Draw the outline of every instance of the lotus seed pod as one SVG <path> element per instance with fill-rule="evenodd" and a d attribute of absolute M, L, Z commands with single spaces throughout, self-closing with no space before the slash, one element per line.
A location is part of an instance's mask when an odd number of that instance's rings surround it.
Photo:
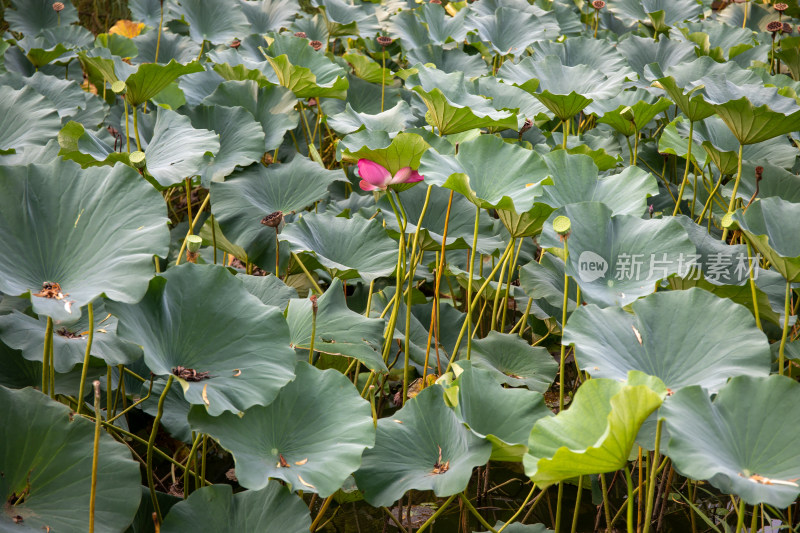
<path fill-rule="evenodd" d="M 61 12 L 65 7 L 64 3 L 60 2 L 56 2 L 52 4 L 52 6 L 53 10 L 57 12 Z"/>
<path fill-rule="evenodd" d="M 792 25 L 786 22 L 783 23 L 782 33 L 787 34 L 791 34 L 793 33 L 793 29 Z"/>
<path fill-rule="evenodd" d="M 123 81 L 119 80 L 112 83 L 111 88 L 114 93 L 118 95 L 125 95 L 127 91 L 127 84 Z"/>
<path fill-rule="evenodd" d="M 296 37 L 302 38 L 306 38 L 307 36 L 306 32 L 298 31 L 299 32 L 295 32 L 294 35 Z"/>
<path fill-rule="evenodd" d="M 141 169 L 146 166 L 146 157 L 144 152 L 139 151 L 135 151 L 130 154 L 129 159 L 134 168 Z"/>
<path fill-rule="evenodd" d="M 602 0 L 593 0 L 592 5 L 596 10 L 600 10 L 606 6 L 606 2 Z"/>
<path fill-rule="evenodd" d="M 788 9 L 788 5 L 785 3 L 775 3 L 773 6 L 775 10 L 782 13 Z"/>
<path fill-rule="evenodd" d="M 391 37 L 387 36 L 380 36 L 376 38 L 376 40 L 382 47 L 386 47 L 392 44 L 393 40 Z"/>
<path fill-rule="evenodd" d="M 570 234 L 571 228 L 571 222 L 569 218 L 563 215 L 555 218 L 553 222 L 553 229 L 558 235 L 562 237 L 566 237 Z"/>
<path fill-rule="evenodd" d="M 187 250 L 193 253 L 197 253 L 202 245 L 202 238 L 197 235 L 189 235 L 187 238 Z"/>
<path fill-rule="evenodd" d="M 283 220 L 283 211 L 277 211 L 267 215 L 261 220 L 261 224 L 269 227 L 276 228 L 280 225 Z"/>
<path fill-rule="evenodd" d="M 322 48 L 323 44 L 321 41 L 315 40 L 309 41 L 309 45 L 316 51 L 318 51 Z"/>
<path fill-rule="evenodd" d="M 783 23 L 778 21 L 773 21 L 766 25 L 766 30 L 773 33 L 777 33 L 783 29 Z"/>
<path fill-rule="evenodd" d="M 627 120 L 632 121 L 633 121 L 635 117 L 634 118 L 634 113 L 632 108 L 630 106 L 626 106 L 621 112 L 622 119 L 623 118 Z"/>
<path fill-rule="evenodd" d="M 230 43 L 230 47 L 236 49 L 237 49 L 241 46 L 241 42 L 239 39 L 235 39 Z"/>
<path fill-rule="evenodd" d="M 721 222 L 722 227 L 727 229 L 732 230 L 738 229 L 738 225 L 733 218 L 733 213 L 728 212 L 724 215 Z"/>

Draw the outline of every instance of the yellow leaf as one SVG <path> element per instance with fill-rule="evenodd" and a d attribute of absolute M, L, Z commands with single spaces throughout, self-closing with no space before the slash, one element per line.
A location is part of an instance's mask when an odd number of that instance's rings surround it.
<path fill-rule="evenodd" d="M 208 406 L 210 405 L 207 394 L 207 385 L 206 383 L 203 387 L 201 396 L 204 403 Z"/>
<path fill-rule="evenodd" d="M 109 30 L 108 34 L 118 34 L 129 38 L 133 38 L 139 35 L 146 24 L 131 21 L 129 20 L 118 20 Z"/>

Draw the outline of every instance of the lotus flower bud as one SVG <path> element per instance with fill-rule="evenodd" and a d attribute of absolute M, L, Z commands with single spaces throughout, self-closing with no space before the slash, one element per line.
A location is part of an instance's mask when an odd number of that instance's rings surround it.
<path fill-rule="evenodd" d="M 125 95 L 127 92 L 127 84 L 123 81 L 119 80 L 112 83 L 111 88 L 114 93 L 118 95 Z"/>
<path fill-rule="evenodd" d="M 141 169 L 146 166 L 146 157 L 144 152 L 138 151 L 133 151 L 129 156 L 130 162 L 134 168 Z"/>

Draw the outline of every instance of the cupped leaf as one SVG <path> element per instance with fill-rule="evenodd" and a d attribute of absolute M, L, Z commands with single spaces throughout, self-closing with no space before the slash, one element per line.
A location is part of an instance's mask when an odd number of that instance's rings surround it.
<path fill-rule="evenodd" d="M 595 202 L 586 202 L 578 204 L 571 204 L 557 210 L 551 216 L 551 221 L 557 216 L 567 216 L 571 221 L 571 232 L 568 238 L 569 255 L 565 272 L 580 285 L 585 301 L 601 306 L 624 305 L 653 292 L 657 281 L 689 268 L 690 255 L 696 252 L 695 246 L 689 239 L 683 227 L 677 222 L 668 218 L 645 220 L 629 215 L 612 215 L 608 206 Z M 549 222 L 544 225 L 540 245 L 556 253 L 564 246 Z"/>
<path fill-rule="evenodd" d="M 552 384 L 558 369 L 558 364 L 544 347 L 533 347 L 520 337 L 516 335 L 490 331 L 486 338 L 474 340 L 472 346 L 471 361 L 474 367 L 487 370 L 495 380 L 513 387 L 525 386 L 532 391 L 543 393 L 548 390 Z"/>
<path fill-rule="evenodd" d="M 292 346 L 303 351 L 311 349 L 312 330 L 315 331 L 313 350 L 326 354 L 355 358 L 362 362 L 369 369 L 376 372 L 389 372 L 383 360 L 381 351 L 385 322 L 381 319 L 372 319 L 350 310 L 347 306 L 341 280 L 334 279 L 323 295 L 317 300 L 317 311 L 313 310 L 312 302 L 307 299 L 302 300 L 296 299 L 289 302 L 286 318 L 290 330 Z M 316 328 L 313 323 L 316 314 Z"/>
<path fill-rule="evenodd" d="M 580 386 L 568 410 L 560 412 L 557 416 L 542 418 L 537 421 L 530 434 L 528 450 L 523 459 L 526 474 L 538 484 L 547 485 L 582 475 L 597 474 L 616 471 L 625 466 L 639 429 L 644 420 L 661 405 L 668 391 L 659 380 L 632 370 L 623 382 L 607 379 L 591 379 Z"/>
<path fill-rule="evenodd" d="M 525 212 L 532 208 L 534 198 L 541 194 L 547 173 L 547 168 L 542 158 L 537 152 L 504 142 L 501 138 L 491 135 L 483 135 L 474 139 L 461 143 L 458 154 L 452 156 L 444 155 L 432 150 L 427 152 L 421 160 L 420 171 L 425 177 L 427 183 L 441 186 L 455 191 L 463 195 L 478 207 L 482 208 L 513 209 L 519 213 Z"/>
<path fill-rule="evenodd" d="M 471 365 L 469 361 L 459 361 L 458 364 L 463 370 L 454 384 L 458 389 L 458 403 L 456 407 L 456 413 L 477 436 L 486 438 L 493 444 L 492 460 L 512 461 L 520 462 L 527 448 L 528 438 L 536 420 L 553 415 L 545 403 L 541 393 L 522 389 L 510 389 L 502 387 L 488 371 Z"/>
<path fill-rule="evenodd" d="M 95 424 L 81 417 L 73 417 L 69 408 L 32 389 L 14 391 L 0 386 L 0 402 L 4 407 L 0 425 L 0 462 L 3 466 L 3 474 L 0 478 L 0 495 L 4 502 L 0 518 L 0 528 L 4 531 L 33 531 L 49 529 L 72 533 L 89 531 L 94 431 Z M 141 496 L 139 467 L 126 447 L 102 431 L 99 437 L 94 531 L 108 533 L 121 531 L 134 519 Z"/>
<path fill-rule="evenodd" d="M 242 414 L 226 413 L 220 416 L 212 416 L 200 407 L 194 407 L 188 416 L 192 427 L 210 435 L 234 455 L 237 475 L 240 485 L 256 490 L 267 486 L 270 478 L 286 481 L 293 491 L 314 492 L 325 498 L 337 491 L 351 473 L 359 467 L 363 451 L 375 443 L 375 433 L 369 405 L 344 375 L 334 370 L 321 371 L 301 361 L 296 368 L 296 378 L 282 389 L 275 399 L 269 405 L 252 407 Z"/>
<path fill-rule="evenodd" d="M 117 147 L 117 139 L 112 147 L 99 137 L 103 132 L 96 133 L 86 129 L 83 125 L 77 122 L 69 121 L 61 130 L 58 135 L 58 141 L 60 148 L 58 154 L 65 159 L 77 162 L 84 168 L 95 166 L 112 166 L 118 162 L 129 163 L 129 153 L 118 151 L 123 149 L 123 139 L 119 140 L 121 146 Z"/>
<path fill-rule="evenodd" d="M 192 175 L 204 173 L 209 166 L 208 153 L 216 154 L 220 149 L 219 135 L 215 132 L 204 129 L 194 129 L 190 118 L 167 109 L 159 108 L 152 136 L 145 149 L 147 171 L 163 188 L 177 184 Z"/>
<path fill-rule="evenodd" d="M 195 405 L 204 405 L 212 417 L 227 411 L 240 412 L 252 406 L 269 404 L 285 384 L 293 378 L 294 354 L 289 347 L 289 330 L 278 308 L 264 305 L 253 296 L 223 267 L 208 265 L 199 266 L 189 263 L 169 270 L 153 279 L 143 301 L 133 305 L 108 303 L 109 311 L 119 318 L 118 333 L 121 337 L 140 344 L 144 351 L 144 360 L 150 370 L 158 376 L 176 375 L 187 401 Z M 206 376 L 188 381 L 180 377 L 179 366 Z"/>
<path fill-rule="evenodd" d="M 756 201 L 743 212 L 737 211 L 734 215 L 734 219 L 746 235 L 748 240 L 759 253 L 771 262 L 770 263 L 787 281 L 796 282 L 800 281 L 800 234 L 792 221 L 800 220 L 800 203 L 792 203 L 777 197 L 771 197 Z"/>
<path fill-rule="evenodd" d="M 34 312 L 61 320 L 74 320 L 80 316 L 79 309 L 102 294 L 113 300 L 132 303 L 142 298 L 153 271 L 153 255 L 166 256 L 169 240 L 163 198 L 132 169 L 121 165 L 110 169 L 82 169 L 74 163 L 57 160 L 47 165 L 31 165 L 24 167 L 0 167 L 0 188 L 6 192 L 0 196 L 0 226 L 7 229 L 0 233 L 0 244 L 6 252 L 0 259 L 0 292 L 13 295 L 30 293 Z M 61 298 L 56 294 L 40 296 L 44 282 L 60 283 Z"/>
<path fill-rule="evenodd" d="M 323 214 L 310 213 L 300 217 L 286 227 L 280 235 L 281 241 L 287 241 L 294 252 L 312 252 L 317 260 L 330 271 L 333 276 L 345 279 L 360 277 L 367 281 L 390 275 L 394 271 L 397 259 L 397 249 L 394 241 L 390 238 L 377 220 L 368 220 L 357 216 L 349 219 Z"/>
<path fill-rule="evenodd" d="M 266 51 L 266 58 L 274 70 L 281 85 L 290 89 L 298 98 L 323 97 L 344 99 L 348 84 L 345 71 L 337 64 L 332 62 L 322 53 L 314 50 L 309 44 L 308 40 L 288 35 L 279 35 L 275 39 Z"/>
<path fill-rule="evenodd" d="M 298 294 L 296 288 L 286 285 L 278 276 L 259 276 L 239 274 L 236 279 L 240 280 L 248 291 L 266 305 L 270 305 L 275 306 L 284 311 L 292 298 L 297 298 Z"/>
<path fill-rule="evenodd" d="M 363 128 L 370 130 L 379 130 L 389 132 L 398 132 L 406 129 L 415 122 L 409 106 L 406 102 L 401 100 L 391 108 L 381 113 L 372 115 L 357 112 L 347 103 L 343 112 L 328 117 L 328 123 L 333 130 L 344 133 L 350 133 Z"/>
<path fill-rule="evenodd" d="M 185 501 L 181 501 L 174 505 L 166 516 L 160 529 L 164 533 L 192 533 L 198 531 L 212 531 L 220 533 L 237 533 L 245 531 L 258 531 L 262 533 L 303 533 L 309 530 L 311 523 L 309 512 L 303 501 L 277 482 L 270 482 L 265 488 L 256 491 L 250 490 L 234 494 L 231 485 L 220 484 L 204 487 L 192 493 Z"/>
<path fill-rule="evenodd" d="M 656 293 L 632 303 L 633 315 L 618 308 L 601 309 L 593 305 L 582 307 L 572 314 L 564 331 L 564 342 L 575 346 L 575 353 L 580 366 L 594 377 L 623 380 L 631 369 L 657 377 L 672 390 L 694 385 L 702 386 L 711 393 L 717 392 L 729 378 L 739 375 L 769 376 L 771 357 L 767 338 L 756 325 L 752 314 L 744 307 L 696 288 L 687 290 Z"/>
<path fill-rule="evenodd" d="M 354 475 L 359 488 L 363 491 L 366 501 L 375 506 L 388 506 L 400 498 L 409 490 L 433 490 L 438 497 L 445 497 L 460 492 L 466 488 L 474 467 L 484 464 L 490 458 L 492 446 L 489 442 L 478 437 L 465 427 L 445 402 L 442 388 L 437 384 L 424 389 L 389 418 L 382 418 L 378 422 L 375 446 L 365 451 L 361 467 Z"/>
<path fill-rule="evenodd" d="M 423 137 L 416 133 L 402 132 L 391 138 L 388 133 L 381 131 L 368 132 L 363 130 L 347 136 L 340 143 L 342 147 L 341 160 L 350 163 L 357 163 L 359 159 L 368 159 L 382 166 L 394 175 L 400 168 L 409 167 L 416 170 L 419 166 L 421 158 L 430 146 Z"/>
<path fill-rule="evenodd" d="M 229 42 L 238 37 L 243 37 L 251 33 L 248 20 L 242 12 L 240 3 L 223 0 L 180 0 L 174 11 L 179 15 L 189 24 L 189 35 L 196 42 L 224 43 Z"/>
<path fill-rule="evenodd" d="M 657 42 L 652 39 L 630 34 L 628 38 L 621 41 L 616 48 L 617 52 L 623 55 L 629 65 L 639 76 L 640 80 L 636 86 L 648 85 L 653 79 L 648 71 L 647 66 L 655 63 L 660 69 L 664 70 L 677 65 L 683 67 L 692 59 L 696 59 L 695 48 L 692 44 L 669 39 L 661 39 Z"/>
<path fill-rule="evenodd" d="M 30 87 L 25 87 L 17 91 L 3 84 L 0 88 L 0 153 L 11 150 L 22 150 L 29 146 L 44 146 L 50 139 L 55 138 L 60 128 L 61 121 L 57 112 L 51 105 L 50 101 Z"/>
<path fill-rule="evenodd" d="M 774 375 L 767 377 L 737 376 L 720 390 L 712 402 L 705 390 L 698 386 L 685 388 L 670 398 L 659 411 L 671 436 L 666 453 L 681 473 L 692 478 L 706 480 L 723 492 L 737 495 L 750 505 L 764 503 L 783 508 L 793 503 L 800 493 L 797 481 L 800 476 L 800 450 L 796 445 L 800 423 L 800 384 L 783 376 Z"/>
<path fill-rule="evenodd" d="M 598 123 L 608 124 L 621 134 L 630 137 L 643 129 L 657 116 L 673 105 L 671 101 L 666 98 L 653 96 L 646 91 L 638 89 L 634 91 L 624 91 L 612 99 L 598 103 L 597 107 L 602 107 L 604 112 L 597 113 L 603 115 L 598 119 Z"/>
<path fill-rule="evenodd" d="M 211 182 L 210 192 L 212 199 L 212 210 L 226 237 L 246 251 L 249 260 L 265 268 L 274 266 L 275 250 L 275 230 L 260 223 L 265 216 L 278 211 L 288 214 L 302 210 L 328 195 L 328 189 L 334 181 L 346 179 L 341 170 L 329 171 L 312 161 L 300 155 L 296 155 L 291 162 L 267 167 L 257 165 L 235 172 L 224 182 Z"/>
<path fill-rule="evenodd" d="M 151 63 L 140 64 L 136 71 L 125 79 L 127 90 L 125 97 L 130 105 L 137 106 L 155 97 L 182 75 L 204 71 L 202 67 L 198 62 L 193 62 L 186 65 L 182 65 L 173 59 L 166 65 Z"/>

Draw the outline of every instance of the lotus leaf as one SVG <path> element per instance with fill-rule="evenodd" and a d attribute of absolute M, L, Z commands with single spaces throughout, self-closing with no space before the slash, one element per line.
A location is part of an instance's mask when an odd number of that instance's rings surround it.
<path fill-rule="evenodd" d="M 422 156 L 430 146 L 419 134 L 406 132 L 402 132 L 391 138 L 388 133 L 379 131 L 372 132 L 361 131 L 344 138 L 341 143 L 343 150 L 340 155 L 343 161 L 355 163 L 360 159 L 368 159 L 384 167 L 392 174 L 405 167 L 418 168 Z"/>
<path fill-rule="evenodd" d="M 44 30 L 55 28 L 62 24 L 66 26 L 78 22 L 78 11 L 71 2 L 64 2 L 64 8 L 60 13 L 56 13 L 52 8 L 51 0 L 11 0 L 11 9 L 6 11 L 4 17 L 9 24 L 10 30 L 29 35 L 35 35 L 40 33 Z"/>
<path fill-rule="evenodd" d="M 763 256 L 769 260 L 771 265 L 788 281 L 795 282 L 800 281 L 800 235 L 789 221 L 796 221 L 800 215 L 800 203 L 791 203 L 776 196 L 755 201 L 745 212 L 736 212 L 733 217 L 747 237 L 752 246 Z"/>
<path fill-rule="evenodd" d="M 291 90 L 298 98 L 325 97 L 344 99 L 348 85 L 347 78 L 343 69 L 310 47 L 306 39 L 283 35 L 277 37 L 266 51 L 266 57 L 278 77 L 281 85 Z"/>
<path fill-rule="evenodd" d="M 224 0 L 180 0 L 174 12 L 182 17 L 189 26 L 189 35 L 195 42 L 202 43 L 206 41 L 213 43 L 227 43 L 238 37 L 243 37 L 251 33 L 248 20 L 243 13 L 238 2 L 232 2 Z"/>
<path fill-rule="evenodd" d="M 25 87 L 19 90 L 15 90 L 5 85 L 0 85 L 0 154 L 12 150 L 24 149 L 30 146 L 44 146 L 49 139 L 56 137 L 61 122 L 58 113 L 49 105 L 49 101 L 30 87 Z"/>
<path fill-rule="evenodd" d="M 486 369 L 495 380 L 513 387 L 525 386 L 532 391 L 543 393 L 551 386 L 557 372 L 558 366 L 556 362 L 546 349 L 541 347 L 532 347 L 519 336 L 491 331 L 486 338 L 474 340 L 472 347 L 471 362 L 475 368 Z"/>

